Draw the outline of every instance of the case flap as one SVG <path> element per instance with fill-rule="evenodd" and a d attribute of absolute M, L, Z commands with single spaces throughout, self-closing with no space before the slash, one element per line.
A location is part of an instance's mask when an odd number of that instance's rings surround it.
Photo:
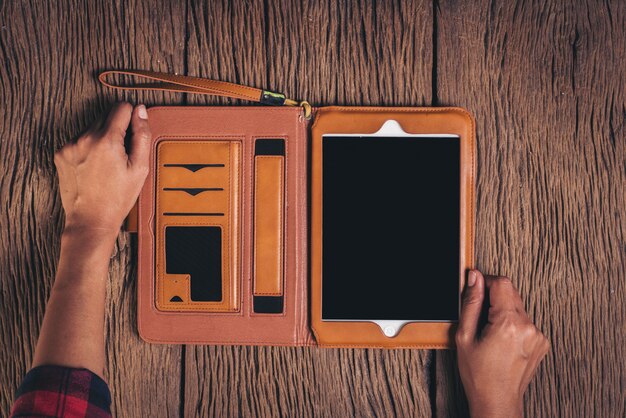
<path fill-rule="evenodd" d="M 156 343 L 294 345 L 311 344 L 312 338 L 307 322 L 308 302 L 307 292 L 306 163 L 306 121 L 299 107 L 158 107 L 149 109 L 149 119 L 153 137 L 151 152 L 152 166 L 139 199 L 138 235 L 139 247 L 138 296 L 138 329 L 143 340 Z M 272 271 L 284 273 L 280 296 L 271 280 L 262 286 L 262 290 L 273 292 L 280 300 L 261 299 L 256 307 L 253 295 L 254 243 L 255 142 L 266 139 L 280 139 L 284 144 L 284 155 L 280 164 L 262 165 L 261 193 L 269 193 L 269 199 L 261 214 L 264 219 L 273 222 L 273 231 L 284 231 L 283 235 L 269 237 L 276 248 L 284 240 L 281 268 L 274 265 Z M 284 195 L 267 179 L 284 172 L 283 185 Z M 276 217 L 280 207 L 284 208 L 284 218 Z M 264 196 L 259 196 L 256 204 L 265 205 Z"/>
<path fill-rule="evenodd" d="M 404 325 L 396 336 L 391 338 L 384 335 L 380 326 L 372 322 L 348 322 L 322 321 L 322 134 L 365 134 L 377 132 L 387 120 L 396 120 L 406 132 L 417 134 L 454 134 L 460 136 L 460 250 L 459 289 L 463 288 L 465 272 L 473 266 L 474 206 L 475 150 L 474 121 L 467 111 L 459 108 L 387 108 L 365 107 L 326 107 L 317 110 L 312 128 L 311 248 L 311 324 L 318 344 L 326 346 L 345 347 L 424 348 L 447 348 L 452 346 L 454 341 L 455 324 L 450 322 L 412 322 Z"/>

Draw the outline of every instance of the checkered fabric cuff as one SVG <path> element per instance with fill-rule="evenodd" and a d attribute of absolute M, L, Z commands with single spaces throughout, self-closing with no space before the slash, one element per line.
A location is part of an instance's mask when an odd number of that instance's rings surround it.
<path fill-rule="evenodd" d="M 111 399 L 109 388 L 105 381 L 89 370 L 56 366 L 41 366 L 30 369 L 16 393 L 14 405 L 11 412 L 11 417 L 30 417 L 35 416 L 58 417 L 89 417 L 100 418 L 111 417 L 110 409 Z"/>

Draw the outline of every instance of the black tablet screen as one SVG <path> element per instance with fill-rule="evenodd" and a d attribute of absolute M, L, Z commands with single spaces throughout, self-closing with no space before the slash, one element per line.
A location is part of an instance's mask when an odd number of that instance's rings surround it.
<path fill-rule="evenodd" d="M 326 320 L 400 320 L 445 321 L 458 319 L 459 276 L 460 160 L 459 139 L 455 137 L 350 137 L 324 136 L 322 144 L 323 174 L 323 202 L 322 317 Z"/>

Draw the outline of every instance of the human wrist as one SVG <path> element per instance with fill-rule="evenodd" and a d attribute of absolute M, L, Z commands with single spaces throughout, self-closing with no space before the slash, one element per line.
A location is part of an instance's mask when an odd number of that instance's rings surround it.
<path fill-rule="evenodd" d="M 95 253 L 99 254 L 105 252 L 107 253 L 107 260 L 112 250 L 119 231 L 111 228 L 85 227 L 74 225 L 70 226 L 66 225 L 61 236 L 61 257 L 67 254 L 75 255 L 80 255 L 87 260 L 90 254 Z"/>
<path fill-rule="evenodd" d="M 117 236 L 115 231 L 108 229 L 71 227 L 64 229 L 61 238 L 61 247 L 59 263 L 57 271 L 56 284 L 60 285 L 68 280 L 74 285 L 79 281 L 86 281 L 101 280 L 106 277 L 110 259 Z"/>
<path fill-rule="evenodd" d="M 109 224 L 97 223 L 89 224 L 72 220 L 66 219 L 65 225 L 62 234 L 62 239 L 76 241 L 82 241 L 86 243 L 96 240 L 101 240 L 99 242 L 105 241 L 106 242 L 115 241 L 120 231 L 120 226 L 115 227 Z"/>
<path fill-rule="evenodd" d="M 523 405 L 522 401 L 516 401 L 492 403 L 483 401 L 469 401 L 470 418 L 523 418 Z"/>

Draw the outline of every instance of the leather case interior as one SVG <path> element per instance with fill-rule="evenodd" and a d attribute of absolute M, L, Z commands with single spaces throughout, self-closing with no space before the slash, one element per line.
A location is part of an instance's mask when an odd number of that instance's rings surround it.
<path fill-rule="evenodd" d="M 396 120 L 406 132 L 425 134 L 456 134 L 461 138 L 460 261 L 459 282 L 462 289 L 465 271 L 473 266 L 474 184 L 474 122 L 466 111 L 456 108 L 397 108 L 331 107 L 314 109 L 312 119 L 307 121 L 299 107 L 158 107 L 149 109 L 149 119 L 152 132 L 151 169 L 138 201 L 137 226 L 139 237 L 138 328 L 142 339 L 155 343 L 282 345 L 315 345 L 348 347 L 421 348 L 444 348 L 452 346 L 454 323 L 409 323 L 393 338 L 386 337 L 377 324 L 365 322 L 326 322 L 321 319 L 321 138 L 326 133 L 374 133 L 389 119 Z"/>
<path fill-rule="evenodd" d="M 304 345 L 313 343 L 308 321 L 306 198 L 306 129 L 308 124 L 299 108 L 277 107 L 159 107 L 148 109 L 153 141 L 151 152 L 152 166 L 138 202 L 139 263 L 138 300 L 138 330 L 144 340 L 156 343 L 292 345 Z M 263 241 L 271 250 L 255 250 L 255 242 Z M 190 281 L 198 280 L 202 289 L 195 291 Z"/>
<path fill-rule="evenodd" d="M 387 108 L 365 107 L 326 107 L 318 110 L 311 130 L 312 150 L 311 191 L 311 274 L 310 278 L 311 298 L 311 326 L 318 344 L 326 346 L 345 347 L 422 348 L 447 348 L 452 346 L 454 340 L 455 322 L 414 322 L 404 325 L 397 335 L 392 338 L 385 336 L 380 326 L 372 322 L 330 322 L 322 320 L 321 298 L 322 278 L 322 134 L 376 133 L 387 120 L 396 120 L 407 133 L 424 134 L 457 134 L 460 139 L 460 249 L 459 289 L 463 289 L 465 272 L 473 267 L 474 183 L 474 121 L 465 110 L 457 108 Z"/>

